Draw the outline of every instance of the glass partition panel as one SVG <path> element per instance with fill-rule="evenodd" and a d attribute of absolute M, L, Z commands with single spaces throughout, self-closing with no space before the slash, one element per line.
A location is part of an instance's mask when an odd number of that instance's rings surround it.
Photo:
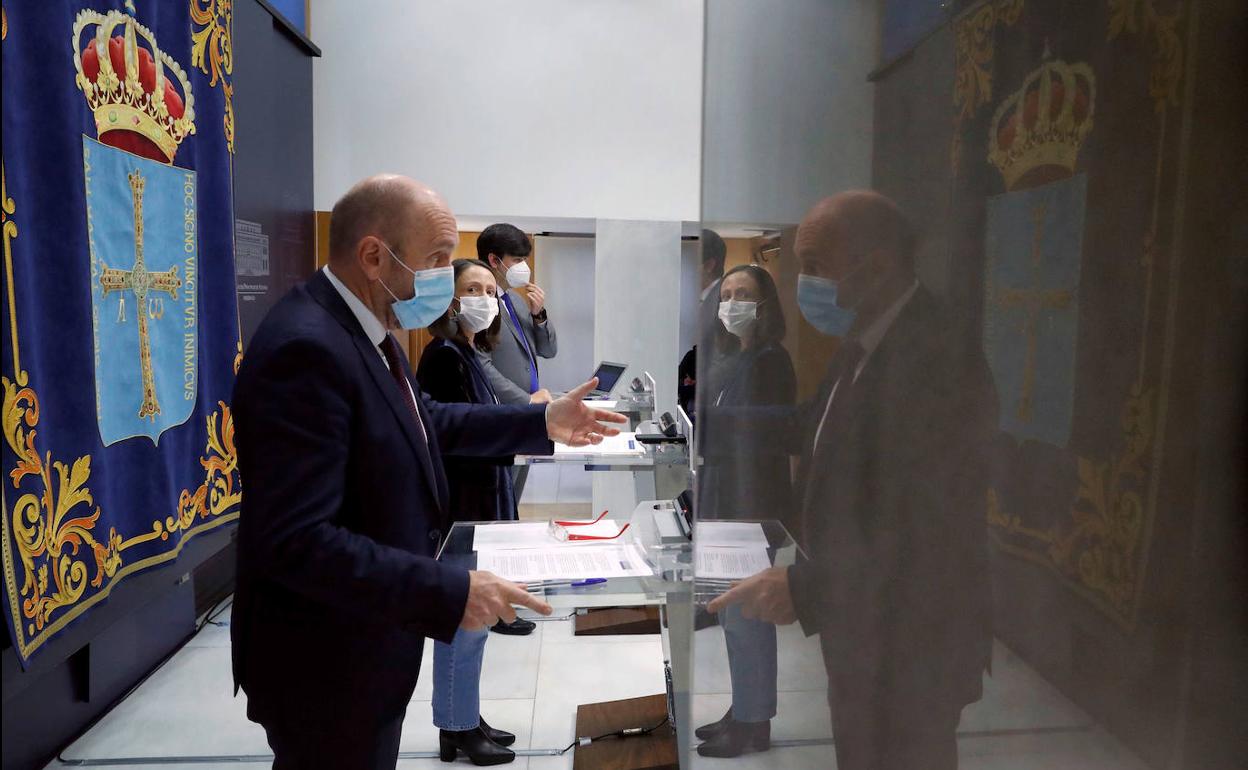
<path fill-rule="evenodd" d="M 1244 669 L 1242 468 L 1245 208 L 1239 188 L 1246 157 L 1216 149 L 1243 144 L 1243 12 L 1230 2 L 822 1 L 706 2 L 700 332 L 681 369 L 681 403 L 696 423 L 695 572 L 689 766 L 754 768 L 1114 768 L 1231 766 L 1236 728 L 1222 707 L 1245 694 L 1225 676 Z"/>

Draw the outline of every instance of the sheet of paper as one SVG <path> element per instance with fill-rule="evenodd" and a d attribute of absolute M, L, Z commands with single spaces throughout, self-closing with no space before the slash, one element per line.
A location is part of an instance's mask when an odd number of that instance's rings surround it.
<path fill-rule="evenodd" d="M 619 403 L 618 400 L 606 400 L 586 399 L 584 402 L 588 407 L 598 409 L 613 410 L 617 409 Z"/>
<path fill-rule="evenodd" d="M 644 445 L 637 441 L 635 432 L 622 432 L 615 436 L 604 437 L 603 441 L 597 445 L 589 445 L 582 447 L 572 447 L 559 443 L 554 443 L 554 456 L 568 455 L 583 456 L 644 456 L 645 452 Z"/>
<path fill-rule="evenodd" d="M 473 533 L 473 551 L 493 548 L 539 547 L 556 542 L 549 534 L 548 522 L 520 522 L 475 526 Z"/>
<path fill-rule="evenodd" d="M 696 525 L 695 540 L 699 545 L 712 546 L 734 546 L 738 547 L 757 546 L 767 547 L 768 543 L 761 523 L 753 522 L 705 521 L 699 520 Z"/>
<path fill-rule="evenodd" d="M 695 548 L 695 577 L 714 579 L 743 579 L 769 568 L 771 564 L 765 547 L 743 547 L 706 546 L 698 544 Z"/>
<path fill-rule="evenodd" d="M 652 571 L 635 545 L 596 546 L 581 548 L 542 548 L 477 550 L 477 569 L 492 572 L 509 580 L 529 582 L 555 580 L 581 580 L 591 578 L 608 578 L 651 575 Z"/>
<path fill-rule="evenodd" d="M 526 521 L 491 525 L 480 525 L 473 528 L 473 550 L 555 547 L 577 546 L 584 547 L 595 541 L 562 541 L 552 534 L 549 522 L 530 522 Z M 571 533 L 601 537 L 613 537 L 620 533 L 621 526 L 615 521 L 605 519 L 596 523 L 566 528 Z"/>

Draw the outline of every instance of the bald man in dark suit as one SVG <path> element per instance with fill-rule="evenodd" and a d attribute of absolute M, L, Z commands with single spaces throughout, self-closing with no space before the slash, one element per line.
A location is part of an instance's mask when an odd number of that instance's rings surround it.
<path fill-rule="evenodd" d="M 587 408 L 578 398 L 595 385 L 592 381 L 548 405 L 486 406 L 435 403 L 420 392 L 393 331 L 443 313 L 451 300 L 440 280 L 459 238 L 455 218 L 437 193 L 410 179 L 389 175 L 364 179 L 335 204 L 331 224 L 329 266 L 293 290 L 271 310 L 254 337 L 238 375 L 233 398 L 240 469 L 245 486 L 238 542 L 238 577 L 232 627 L 233 676 L 248 696 L 247 715 L 265 728 L 278 768 L 394 768 L 403 718 L 417 679 L 425 637 L 449 642 L 458 628 L 478 629 L 515 618 L 514 604 L 549 614 L 550 607 L 520 587 L 487 572 L 468 571 L 433 559 L 452 521 L 441 455 L 550 454 L 553 440 L 573 444 L 595 443 L 619 430 L 599 422 L 623 422 L 624 417 Z"/>
<path fill-rule="evenodd" d="M 760 428 L 774 430 L 777 419 L 787 422 L 792 435 L 801 436 L 800 508 L 808 560 L 788 568 L 773 568 L 744 581 L 711 603 L 712 612 L 738 604 L 746 616 L 781 624 L 799 621 L 807 634 L 820 634 L 827 672 L 839 770 L 951 770 L 957 767 L 956 730 L 963 706 L 982 697 L 982 675 L 991 657 L 991 614 L 985 518 L 988 445 L 997 421 L 995 392 L 983 355 L 948 310 L 916 280 L 913 261 L 916 240 L 908 221 L 891 201 L 873 192 L 850 192 L 822 201 L 803 219 L 795 247 L 801 266 L 798 299 L 803 313 L 817 329 L 844 338 L 817 397 L 796 411 L 769 414 Z M 762 415 L 739 415 L 728 423 L 747 431 Z"/>

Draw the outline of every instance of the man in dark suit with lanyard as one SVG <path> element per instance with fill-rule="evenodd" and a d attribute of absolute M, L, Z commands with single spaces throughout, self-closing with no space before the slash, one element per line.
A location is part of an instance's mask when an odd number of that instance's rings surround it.
<path fill-rule="evenodd" d="M 587 408 L 579 399 L 595 382 L 545 406 L 442 405 L 428 400 L 413 383 L 408 362 L 391 331 L 423 327 L 445 312 L 454 291 L 449 265 L 458 237 L 454 216 L 435 192 L 401 176 L 380 176 L 359 182 L 333 208 L 329 266 L 289 293 L 270 312 L 253 339 L 238 375 L 233 400 L 241 477 L 246 487 L 239 528 L 238 579 L 231 631 L 235 680 L 248 694 L 248 717 L 265 728 L 278 768 L 394 768 L 403 717 L 417 679 L 425 636 L 449 642 L 458 627 L 479 628 L 515 618 L 514 604 L 549 614 L 550 607 L 514 584 L 487 573 L 447 566 L 432 558 L 450 523 L 442 453 L 490 456 L 551 453 L 553 440 L 574 444 L 596 443 L 618 430 L 600 423 L 625 421 L 620 416 Z"/>
<path fill-rule="evenodd" d="M 801 510 L 807 559 L 790 568 L 772 568 L 744 581 L 709 604 L 712 612 L 739 603 L 744 615 L 784 625 L 799 620 L 806 634 L 820 634 L 827 671 L 838 767 L 842 770 L 951 770 L 957 766 L 956 729 L 963 706 L 980 698 L 991 649 L 990 594 L 985 526 L 987 448 L 997 421 L 995 392 L 981 352 L 943 305 L 916 281 L 913 261 L 916 240 L 909 222 L 889 199 L 871 192 L 851 192 L 820 202 L 801 223 L 795 245 L 801 268 L 797 300 L 804 317 L 820 332 L 843 338 L 818 397 L 795 412 L 769 415 L 789 420 L 793 435 L 802 436 Z M 745 430 L 757 416 L 735 421 Z"/>

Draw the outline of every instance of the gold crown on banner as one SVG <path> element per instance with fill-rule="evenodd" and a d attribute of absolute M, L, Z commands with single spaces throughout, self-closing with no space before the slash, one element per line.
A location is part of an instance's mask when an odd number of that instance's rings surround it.
<path fill-rule="evenodd" d="M 92 109 L 100 141 L 152 157 L 152 144 L 160 157 L 152 158 L 171 163 L 182 140 L 195 132 L 192 90 L 187 76 L 175 60 L 159 48 L 152 32 L 125 12 L 115 10 L 104 13 L 83 9 L 75 19 L 72 42 L 77 85 Z M 126 140 L 111 132 L 130 134 Z M 84 46 L 84 33 L 90 36 Z"/>
<path fill-rule="evenodd" d="M 1059 60 L 1049 60 L 1029 74 L 1020 89 L 1009 96 L 997 109 L 990 126 L 988 159 L 1002 172 L 1007 189 L 1013 189 L 1023 181 L 1045 182 L 1073 174 L 1081 146 L 1091 130 L 1095 91 L 1095 78 L 1087 63 L 1068 64 Z"/>

